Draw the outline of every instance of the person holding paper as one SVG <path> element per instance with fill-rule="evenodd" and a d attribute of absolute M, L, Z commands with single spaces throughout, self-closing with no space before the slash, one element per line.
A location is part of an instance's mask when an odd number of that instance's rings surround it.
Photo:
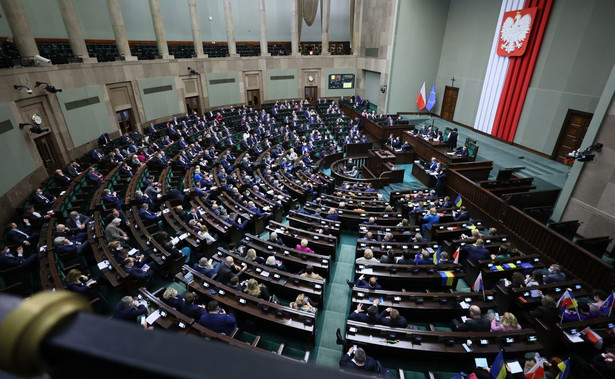
<path fill-rule="evenodd" d="M 142 315 L 146 315 L 149 311 L 145 305 L 139 303 L 139 301 L 134 299 L 130 296 L 124 296 L 121 300 L 116 306 L 113 313 L 113 318 L 126 321 L 133 322 L 133 323 L 137 322 L 137 318 Z"/>
<path fill-rule="evenodd" d="M 486 332 L 490 331 L 491 325 L 489 320 L 482 318 L 481 310 L 477 305 L 472 305 L 469 309 L 469 318 L 465 322 L 461 323 L 457 320 L 452 320 L 455 327 L 454 330 L 461 331 Z"/>

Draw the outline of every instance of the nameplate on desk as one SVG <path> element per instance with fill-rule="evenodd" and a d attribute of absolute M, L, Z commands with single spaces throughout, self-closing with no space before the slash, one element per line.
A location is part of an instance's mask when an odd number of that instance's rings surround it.
<path fill-rule="evenodd" d="M 162 213 L 165 214 L 170 212 L 170 210 L 171 209 L 167 208 L 163 210 Z"/>
<path fill-rule="evenodd" d="M 185 233 L 179 236 L 180 241 L 181 240 L 183 240 L 189 236 L 189 234 L 187 233 Z"/>

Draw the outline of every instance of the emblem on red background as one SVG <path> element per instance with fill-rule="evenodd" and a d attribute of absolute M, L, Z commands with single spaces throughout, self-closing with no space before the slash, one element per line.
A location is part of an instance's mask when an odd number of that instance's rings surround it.
<path fill-rule="evenodd" d="M 526 49 L 531 30 L 532 25 L 536 15 L 537 7 L 505 12 L 500 30 L 497 54 L 501 56 L 519 56 L 523 55 Z"/>

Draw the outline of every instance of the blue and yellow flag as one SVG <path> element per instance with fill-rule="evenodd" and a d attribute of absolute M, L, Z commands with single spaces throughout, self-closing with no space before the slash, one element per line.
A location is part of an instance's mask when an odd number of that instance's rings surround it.
<path fill-rule="evenodd" d="M 567 379 L 570 373 L 570 359 L 567 360 L 559 363 L 558 367 L 561 372 L 557 375 L 556 379 Z"/>
<path fill-rule="evenodd" d="M 507 373 L 504 360 L 502 351 L 500 351 L 500 352 L 495 359 L 493 364 L 491 367 L 490 372 L 493 378 L 494 379 L 505 379 L 507 375 Z"/>
<path fill-rule="evenodd" d="M 438 247 L 438 250 L 434 253 L 433 258 L 433 264 L 436 265 L 440 262 L 441 256 L 441 247 Z"/>
<path fill-rule="evenodd" d="M 453 286 L 454 276 L 453 272 L 451 271 L 441 271 L 439 272 L 442 278 L 442 286 Z"/>
<path fill-rule="evenodd" d="M 462 204 L 462 199 L 461 194 L 458 194 L 457 198 L 455 199 L 455 203 L 456 207 L 460 207 Z"/>

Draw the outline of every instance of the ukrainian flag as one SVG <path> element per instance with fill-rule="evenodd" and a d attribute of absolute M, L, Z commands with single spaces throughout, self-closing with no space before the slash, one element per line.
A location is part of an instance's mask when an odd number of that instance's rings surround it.
<path fill-rule="evenodd" d="M 458 208 L 459 207 L 462 205 L 462 199 L 461 194 L 458 194 L 457 198 L 455 200 L 455 204 Z"/>
<path fill-rule="evenodd" d="M 500 351 L 491 367 L 490 372 L 493 378 L 494 379 L 505 379 L 507 375 L 507 373 L 504 360 L 502 351 Z"/>
<path fill-rule="evenodd" d="M 561 372 L 561 373 L 557 375 L 556 379 L 567 379 L 570 373 L 570 359 L 567 360 L 559 363 L 558 367 Z"/>
<path fill-rule="evenodd" d="M 442 278 L 442 286 L 447 286 L 452 287 L 453 285 L 454 275 L 452 271 L 441 271 L 439 272 Z"/>
<path fill-rule="evenodd" d="M 440 262 L 441 256 L 441 247 L 439 247 L 435 254 L 434 252 L 433 259 L 433 264 L 436 265 Z"/>

